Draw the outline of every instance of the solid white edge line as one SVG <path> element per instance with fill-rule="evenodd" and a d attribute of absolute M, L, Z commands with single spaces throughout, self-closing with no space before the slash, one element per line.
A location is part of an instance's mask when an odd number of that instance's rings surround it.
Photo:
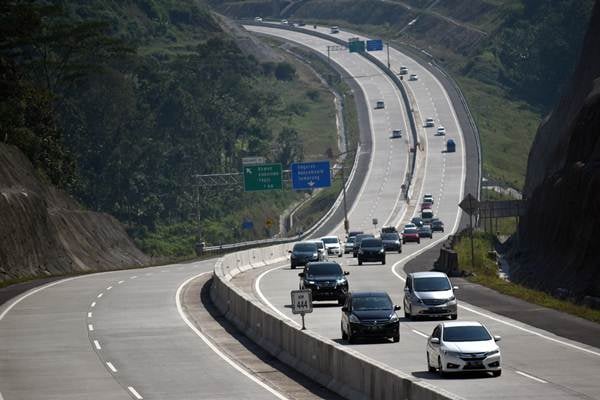
<path fill-rule="evenodd" d="M 110 362 L 106 362 L 106 364 L 110 370 L 114 373 L 117 373 L 117 370 L 114 365 Z"/>
<path fill-rule="evenodd" d="M 132 393 L 135 398 L 139 400 L 143 400 L 143 398 L 132 386 L 128 386 L 128 390 Z"/>
<path fill-rule="evenodd" d="M 515 370 L 516 373 L 523 376 L 538 382 L 541 383 L 548 383 L 548 382 L 544 380 L 528 374 L 517 370 Z"/>
<path fill-rule="evenodd" d="M 417 330 L 413 329 L 412 330 L 413 332 L 423 337 L 428 338 L 429 336 Z"/>
<path fill-rule="evenodd" d="M 266 297 L 263 293 L 260 287 L 260 283 L 263 277 L 269 273 L 277 269 L 284 268 L 280 265 L 269 269 L 260 274 L 255 281 L 254 288 L 255 292 L 256 292 L 263 303 L 265 304 L 286 320 L 290 322 L 299 327 L 300 327 L 300 324 L 289 317 L 283 313 L 272 304 Z"/>
<path fill-rule="evenodd" d="M 0 400 L 4 400 L 4 398 L 1 392 L 0 393 Z"/>
<path fill-rule="evenodd" d="M 94 340 L 93 342 L 95 347 L 97 350 L 101 350 L 102 349 L 100 344 L 98 340 Z"/>
<path fill-rule="evenodd" d="M 68 278 L 53 282 L 35 289 L 29 291 L 17 298 L 12 302 L 4 309 L 0 315 L 0 321 L 4 320 L 3 319 L 9 311 L 22 301 L 32 295 L 50 287 L 69 281 L 82 278 L 89 275 L 84 276 L 80 276 Z"/>
<path fill-rule="evenodd" d="M 239 372 L 281 400 L 287 400 L 289 399 L 268 385 L 263 382 L 243 368 L 219 349 L 201 332 L 197 329 L 195 325 L 190 322 L 183 310 L 180 299 L 183 288 L 191 281 L 203 275 L 212 273 L 210 270 L 193 276 L 184 281 L 177 289 L 175 296 L 176 305 L 180 316 L 189 328 L 213 351 L 221 358 Z M 134 388 L 129 387 L 130 391 Z M 141 399 L 141 396 L 137 398 Z"/>

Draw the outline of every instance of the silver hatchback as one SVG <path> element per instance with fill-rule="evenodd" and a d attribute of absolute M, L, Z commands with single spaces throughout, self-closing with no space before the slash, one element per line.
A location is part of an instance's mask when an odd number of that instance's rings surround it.
<path fill-rule="evenodd" d="M 441 272 L 417 272 L 408 274 L 404 291 L 404 309 L 405 317 L 412 319 L 419 316 L 426 317 L 445 317 L 449 316 L 453 319 L 457 319 L 457 301 L 453 291 L 459 288 L 452 285 L 447 275 Z"/>

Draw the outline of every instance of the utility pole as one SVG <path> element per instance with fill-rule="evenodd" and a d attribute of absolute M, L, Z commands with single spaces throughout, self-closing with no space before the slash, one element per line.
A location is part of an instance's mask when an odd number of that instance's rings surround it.
<path fill-rule="evenodd" d="M 387 52 L 387 65 L 388 69 L 391 69 L 390 58 L 389 42 L 390 41 L 386 42 Z"/>

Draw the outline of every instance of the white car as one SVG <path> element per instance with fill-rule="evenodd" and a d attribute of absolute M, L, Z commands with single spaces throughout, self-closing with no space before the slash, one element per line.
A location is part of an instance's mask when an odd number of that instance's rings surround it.
<path fill-rule="evenodd" d="M 496 377 L 501 375 L 501 356 L 500 349 L 496 343 L 500 340 L 500 336 L 492 336 L 488 330 L 478 322 L 444 322 L 436 326 L 427 341 L 426 348 L 428 371 L 433 372 L 438 371 L 442 375 L 453 372 L 478 371 L 489 371 Z"/>
<path fill-rule="evenodd" d="M 255 17 L 254 20 L 256 22 L 263 22 L 263 18 L 261 17 Z"/>
<path fill-rule="evenodd" d="M 339 33 L 339 27 L 337 26 L 333 26 L 332 28 L 331 26 L 330 32 L 331 34 L 335 34 Z"/>
<path fill-rule="evenodd" d="M 337 236 L 327 236 L 319 238 L 323 241 L 328 255 L 337 255 L 338 257 L 342 257 L 343 253 L 339 239 Z"/>
<path fill-rule="evenodd" d="M 423 197 L 423 203 L 429 203 L 433 204 L 434 202 L 434 198 L 432 194 L 425 194 Z"/>
<path fill-rule="evenodd" d="M 281 24 L 285 25 L 289 25 L 289 23 L 287 19 L 282 19 L 281 22 Z"/>
<path fill-rule="evenodd" d="M 407 223 L 406 225 L 405 223 L 404 229 L 415 229 L 418 227 L 413 223 Z"/>
<path fill-rule="evenodd" d="M 400 68 L 400 75 L 404 75 L 408 73 L 408 68 L 404 66 L 403 66 L 401 67 Z"/>
<path fill-rule="evenodd" d="M 354 240 L 354 236 L 348 238 L 344 245 L 344 254 L 352 253 L 353 252 Z"/>
<path fill-rule="evenodd" d="M 418 75 L 414 74 L 411 74 L 409 78 L 410 81 L 417 81 L 418 79 Z"/>
<path fill-rule="evenodd" d="M 307 240 L 304 242 L 311 243 L 315 243 L 317 246 L 319 257 L 318 256 L 319 261 L 323 261 L 327 260 L 327 251 L 324 242 L 320 239 L 316 239 L 312 240 Z"/>
<path fill-rule="evenodd" d="M 430 118 L 426 118 L 425 123 L 425 127 L 434 127 L 434 119 L 429 117 Z"/>
<path fill-rule="evenodd" d="M 445 127 L 441 126 L 440 125 L 437 129 L 436 135 L 440 136 L 444 136 L 446 134 L 446 130 Z"/>

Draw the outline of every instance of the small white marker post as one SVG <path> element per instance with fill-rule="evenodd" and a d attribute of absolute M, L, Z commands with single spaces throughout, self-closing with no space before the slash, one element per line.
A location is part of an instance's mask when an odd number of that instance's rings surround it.
<path fill-rule="evenodd" d="M 291 291 L 292 310 L 293 314 L 300 314 L 302 319 L 302 330 L 306 330 L 305 323 L 305 313 L 312 313 L 313 310 L 312 305 L 312 294 L 311 290 L 305 290 L 295 290 Z"/>

